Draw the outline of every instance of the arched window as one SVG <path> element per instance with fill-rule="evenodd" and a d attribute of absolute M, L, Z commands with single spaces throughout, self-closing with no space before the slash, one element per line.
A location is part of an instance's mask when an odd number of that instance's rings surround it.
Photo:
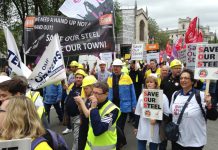
<path fill-rule="evenodd" d="M 182 24 L 182 29 L 185 29 L 185 24 Z"/>
<path fill-rule="evenodd" d="M 141 20 L 140 23 L 140 38 L 139 36 L 140 41 L 144 41 L 144 35 L 145 29 L 144 31 L 145 25 L 145 24 L 143 20 Z"/>

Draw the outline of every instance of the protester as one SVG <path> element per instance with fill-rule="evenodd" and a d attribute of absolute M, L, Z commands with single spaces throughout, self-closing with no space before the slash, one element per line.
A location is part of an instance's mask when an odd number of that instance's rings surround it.
<path fill-rule="evenodd" d="M 101 149 L 108 150 L 116 150 L 117 136 L 117 131 L 116 127 L 117 121 L 120 115 L 120 111 L 118 107 L 108 100 L 108 86 L 106 83 L 102 82 L 98 82 L 94 84 L 93 91 L 93 95 L 88 98 L 91 100 L 90 120 L 90 124 L 89 127 L 87 140 L 85 150 Z"/>
<path fill-rule="evenodd" d="M 164 64 L 161 68 L 161 75 L 160 73 L 161 82 L 164 78 L 168 77 L 169 73 L 169 67 L 165 65 Z"/>
<path fill-rule="evenodd" d="M 151 59 L 150 62 L 149 67 L 150 65 L 150 69 L 149 69 L 145 72 L 145 76 L 144 77 L 146 81 L 146 78 L 152 74 L 153 75 L 157 77 L 158 79 L 158 85 L 160 86 L 161 79 L 160 78 L 160 72 L 161 74 L 160 69 L 158 66 L 157 60 L 155 59 Z"/>
<path fill-rule="evenodd" d="M 196 98 L 197 96 L 192 96 L 192 97 L 185 110 L 183 114 L 181 122 L 179 126 L 179 131 L 180 135 L 178 140 L 175 144 L 174 142 L 172 149 L 175 150 L 202 150 L 207 140 L 206 125 L 206 121 L 204 116 L 202 110 L 206 112 L 205 106 L 206 108 L 207 106 L 207 110 L 211 110 L 211 96 L 207 95 L 205 96 L 204 92 L 200 92 L 199 97 L 200 95 L 201 102 L 199 105 Z M 173 94 L 170 109 L 172 113 L 173 121 L 173 122 L 177 123 L 178 117 L 187 100 L 194 91 L 196 93 L 193 95 L 197 95 L 196 91 L 197 91 L 194 87 L 193 89 L 194 81 L 194 74 L 191 70 L 185 69 L 187 70 L 183 70 L 180 76 L 180 84 L 182 88 L 179 92 L 175 98 L 174 97 L 175 93 Z M 198 106 L 201 105 L 202 109 Z"/>
<path fill-rule="evenodd" d="M 43 88 L 43 92 L 44 102 L 45 110 L 47 114 L 48 118 L 48 122 L 50 123 L 50 109 L 52 105 L 53 105 L 55 109 L 57 114 L 58 114 L 58 117 L 61 124 L 63 120 L 63 113 L 61 109 L 60 104 L 62 97 L 62 87 L 61 82 L 58 82 L 54 84 L 51 84 Z"/>
<path fill-rule="evenodd" d="M 100 60 L 99 65 L 100 69 L 101 70 L 96 72 L 95 70 L 97 63 L 95 63 L 93 68 L 91 72 L 91 74 L 95 76 L 99 82 L 100 81 L 106 82 L 111 73 L 108 71 L 107 72 L 106 66 L 106 62 L 102 60 Z"/>
<path fill-rule="evenodd" d="M 117 59 L 113 61 L 113 71 L 112 75 L 109 76 L 107 82 L 109 86 L 109 92 L 108 99 L 112 101 L 116 106 L 120 108 L 121 112 L 122 112 L 120 117 L 117 123 L 117 125 L 122 131 L 124 135 L 124 129 L 127 117 L 127 114 L 133 111 L 134 111 L 136 104 L 136 98 L 134 86 L 132 81 L 129 75 L 125 73 L 121 72 L 122 66 L 123 64 L 121 60 L 119 59 Z M 122 141 L 118 141 L 119 144 L 126 145 L 126 140 Z"/>
<path fill-rule="evenodd" d="M 3 140 L 8 140 L 26 138 L 32 138 L 32 140 L 39 137 L 44 135 L 46 132 L 41 123 L 41 121 L 38 115 L 35 107 L 31 100 L 24 96 L 15 96 L 9 98 L 2 103 L 0 111 L 0 121 L 1 119 L 0 128 L 0 139 Z M 36 146 L 34 150 L 52 150 L 50 146 L 49 146 L 47 142 L 43 141 Z"/>
<path fill-rule="evenodd" d="M 71 67 L 69 68 L 71 72 L 69 76 L 68 77 L 68 83 L 67 84 L 69 85 L 75 81 L 75 72 L 77 71 L 78 67 L 78 62 L 76 61 L 72 61 L 69 66 Z"/>
<path fill-rule="evenodd" d="M 66 99 L 66 111 L 68 115 L 72 121 L 68 120 L 67 128 L 61 133 L 66 134 L 72 132 L 72 128 L 71 123 L 73 124 L 73 144 L 73 150 L 77 150 L 78 148 L 78 138 L 79 134 L 80 118 L 80 113 L 78 109 L 78 107 L 74 99 L 74 97 L 81 95 L 82 85 L 82 81 L 87 74 L 82 70 L 80 69 L 76 71 L 75 76 L 75 82 L 73 83 L 69 86 L 70 90 L 69 94 Z"/>
<path fill-rule="evenodd" d="M 84 150 L 86 144 L 88 132 L 89 119 L 89 115 L 90 113 L 89 109 L 91 106 L 91 100 L 89 98 L 92 94 L 93 88 L 93 84 L 97 82 L 96 78 L 94 76 L 90 75 L 91 76 L 87 76 L 83 79 L 82 88 L 83 88 L 85 93 L 85 96 L 84 101 L 81 97 L 81 96 L 74 97 L 74 98 L 78 105 L 81 113 L 80 118 L 80 126 L 79 131 L 78 146 L 78 150 Z"/>
<path fill-rule="evenodd" d="M 23 76 L 16 76 L 10 80 L 5 81 L 1 83 L 0 84 L 0 101 L 4 101 L 4 99 L 6 99 L 11 96 L 20 95 L 25 95 L 29 98 L 30 98 L 33 103 L 34 103 L 37 110 L 37 112 L 42 121 L 43 124 L 45 128 L 49 128 L 49 127 L 45 113 L 45 111 L 43 103 L 43 99 L 40 95 L 39 92 L 31 91 L 28 87 L 27 79 Z"/>
<path fill-rule="evenodd" d="M 135 60 L 131 61 L 130 66 L 130 70 L 129 75 L 133 82 L 136 96 L 136 99 L 137 101 L 141 93 L 142 89 L 143 82 L 143 78 L 142 71 L 141 72 L 139 64 L 135 61 L 133 61 Z M 134 122 L 135 116 L 134 117 L 134 112 L 131 112 L 129 118 L 130 116 L 129 122 Z"/>
<path fill-rule="evenodd" d="M 164 94 L 166 95 L 169 101 L 169 105 L 170 104 L 172 95 L 175 91 L 182 89 L 181 88 L 179 80 L 179 76 L 182 70 L 182 65 L 181 61 L 180 61 L 176 59 L 174 59 L 170 64 L 171 72 L 172 73 L 167 76 L 169 77 L 164 78 L 161 82 L 160 88 L 163 89 Z"/>
<path fill-rule="evenodd" d="M 137 120 L 134 126 L 135 127 L 134 131 L 136 135 L 136 137 L 138 141 L 138 150 L 146 150 L 146 145 L 148 141 L 150 150 L 157 150 L 158 146 L 158 142 L 159 144 L 161 142 L 159 132 L 160 134 L 159 127 L 159 121 L 152 119 L 144 118 L 144 113 L 143 108 L 144 106 L 143 93 L 142 93 L 139 98 L 136 108 L 135 113 L 138 117 L 140 117 L 139 121 Z M 158 82 L 157 78 L 151 75 L 148 77 L 147 78 L 145 84 L 147 89 L 159 89 Z M 163 111 L 164 115 L 169 116 L 170 111 L 169 110 L 169 103 L 167 98 L 165 94 L 163 94 Z"/>

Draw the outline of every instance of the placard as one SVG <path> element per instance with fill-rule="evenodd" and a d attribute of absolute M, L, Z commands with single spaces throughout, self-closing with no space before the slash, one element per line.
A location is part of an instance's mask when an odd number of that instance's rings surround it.
<path fill-rule="evenodd" d="M 162 120 L 163 114 L 163 90 L 153 89 L 144 89 L 143 92 L 143 113 L 144 111 L 143 115 L 145 115 L 142 117 L 158 120 Z"/>
<path fill-rule="evenodd" d="M 218 44 L 198 44 L 197 47 L 196 55 L 195 72 L 195 79 L 209 79 L 218 80 Z"/>
<path fill-rule="evenodd" d="M 131 60 L 143 60 L 143 56 L 144 44 L 132 44 L 131 53 Z"/>
<path fill-rule="evenodd" d="M 29 138 L 25 138 L 23 139 L 6 140 L 0 140 L 0 150 L 31 150 L 31 139 Z"/>

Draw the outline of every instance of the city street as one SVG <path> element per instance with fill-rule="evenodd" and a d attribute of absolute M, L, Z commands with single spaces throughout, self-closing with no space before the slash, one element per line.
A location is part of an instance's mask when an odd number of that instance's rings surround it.
<path fill-rule="evenodd" d="M 208 135 L 208 140 L 207 144 L 204 149 L 205 150 L 215 150 L 217 149 L 216 146 L 218 142 L 218 120 L 216 121 L 208 121 L 208 127 L 207 125 L 208 131 L 207 137 Z M 136 139 L 134 135 L 133 134 L 133 128 L 131 124 L 130 123 L 126 123 L 125 131 L 127 138 L 127 140 L 128 144 L 122 149 L 125 150 L 136 150 L 137 146 L 136 145 Z M 54 109 L 52 109 L 51 114 L 51 128 L 59 133 L 61 133 L 65 128 L 65 126 L 59 124 L 59 122 L 56 113 Z M 71 132 L 70 134 L 64 135 L 64 139 L 65 137 L 67 144 L 70 146 L 70 150 L 72 147 L 73 135 Z M 169 142 L 168 150 L 171 150 L 170 144 Z"/>

